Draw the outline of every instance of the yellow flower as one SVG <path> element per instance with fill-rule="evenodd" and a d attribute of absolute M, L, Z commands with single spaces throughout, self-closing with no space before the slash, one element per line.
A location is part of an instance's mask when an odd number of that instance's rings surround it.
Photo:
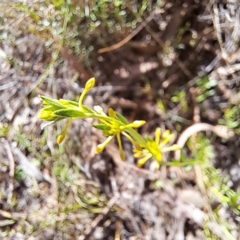
<path fill-rule="evenodd" d="M 67 133 L 67 131 L 73 120 L 74 119 L 70 119 L 67 123 L 65 127 L 59 136 L 58 135 L 57 142 L 58 144 L 62 143 L 62 142 L 64 139 Z"/>
<path fill-rule="evenodd" d="M 83 101 L 86 95 L 95 85 L 95 78 L 90 78 L 92 79 L 89 79 L 86 83 L 85 87 L 79 99 L 79 108 L 82 108 L 83 104 Z"/>
<path fill-rule="evenodd" d="M 43 96 L 39 96 L 42 100 L 44 105 L 39 114 L 38 117 L 43 120 L 48 121 L 46 124 L 42 125 L 44 127 L 63 119 L 67 118 L 71 119 L 67 122 L 66 126 L 58 137 L 56 141 L 60 144 L 64 139 L 66 135 L 67 131 L 67 130 L 71 124 L 72 120 L 76 118 L 89 118 L 93 117 L 94 111 L 83 105 L 83 101 L 86 94 L 94 87 L 95 83 L 95 79 L 93 78 L 86 82 L 86 84 L 84 90 L 80 97 L 79 102 L 76 102 L 68 100 L 64 100 L 62 99 L 58 100 L 50 98 Z"/>
<path fill-rule="evenodd" d="M 173 137 L 169 130 L 165 131 L 162 135 L 159 127 L 156 131 L 155 136 L 155 140 L 148 138 L 144 139 L 134 128 L 138 128 L 145 124 L 145 121 L 134 121 L 133 123 L 129 123 L 121 114 L 117 113 L 112 109 L 110 108 L 107 116 L 100 106 L 95 106 L 93 110 L 84 105 L 83 102 L 86 95 L 95 85 L 95 79 L 91 78 L 87 82 L 78 102 L 71 101 L 62 99 L 58 100 L 42 96 L 40 96 L 43 101 L 43 107 L 40 112 L 38 117 L 43 120 L 48 121 L 45 125 L 46 126 L 56 122 L 60 120 L 68 118 L 69 120 L 60 135 L 58 136 L 57 141 L 60 144 L 64 139 L 73 119 L 80 118 L 88 118 L 99 119 L 100 124 L 92 125 L 96 128 L 103 131 L 103 135 L 107 138 L 105 141 L 97 146 L 96 153 L 99 153 L 103 151 L 107 144 L 116 136 L 119 147 L 120 156 L 125 161 L 125 155 L 122 147 L 121 134 L 125 136 L 133 145 L 136 148 L 133 150 L 135 158 L 138 158 L 138 167 L 144 165 L 150 158 L 154 158 L 156 163 L 156 168 L 159 168 L 163 153 L 169 151 L 179 150 L 180 146 L 174 145 L 167 147 L 166 145 Z"/>
<path fill-rule="evenodd" d="M 173 151 L 181 149 L 181 147 L 175 144 L 171 146 L 167 147 L 166 145 L 174 136 L 174 134 L 170 134 L 170 130 L 166 130 L 161 137 L 161 131 L 158 127 L 155 133 L 155 141 L 149 138 L 146 139 L 146 146 L 142 147 L 141 149 L 137 149 L 137 148 L 133 150 L 134 157 L 139 159 L 137 165 L 140 167 L 144 165 L 149 159 L 153 157 L 156 161 L 155 162 L 156 168 L 157 170 L 160 166 L 160 162 L 162 161 L 162 153 L 169 151 Z"/>
<path fill-rule="evenodd" d="M 133 143 L 135 147 L 138 147 L 138 144 L 134 141 L 130 135 L 125 132 L 126 129 L 133 128 L 137 128 L 145 124 L 145 121 L 133 121 L 135 122 L 129 124 L 126 120 L 122 118 L 122 116 L 116 114 L 112 108 L 110 108 L 108 112 L 109 117 L 107 118 L 99 119 L 99 121 L 103 124 L 97 124 L 93 126 L 103 131 L 104 136 L 108 137 L 107 138 L 103 143 L 98 145 L 96 151 L 97 154 L 103 151 L 107 144 L 116 136 L 118 141 L 120 156 L 122 160 L 125 160 L 125 155 L 122 146 L 121 140 L 121 136 L 119 135 L 123 134 L 127 139 Z M 94 108 L 96 112 L 100 114 L 104 117 L 106 117 L 106 116 L 101 108 L 101 107 L 98 106 Z"/>

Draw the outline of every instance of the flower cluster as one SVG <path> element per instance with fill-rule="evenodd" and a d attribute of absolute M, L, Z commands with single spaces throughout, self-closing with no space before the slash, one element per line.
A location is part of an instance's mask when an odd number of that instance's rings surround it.
<path fill-rule="evenodd" d="M 148 160 L 153 157 L 156 161 L 155 162 L 155 166 L 157 170 L 160 166 L 160 162 L 162 161 L 162 153 L 169 151 L 173 151 L 180 150 L 180 146 L 179 146 L 175 144 L 171 146 L 167 147 L 166 144 L 170 141 L 171 141 L 174 136 L 172 133 L 171 135 L 169 130 L 167 130 L 163 133 L 161 138 L 161 131 L 158 127 L 155 133 L 155 141 L 149 138 L 146 139 L 146 143 L 147 147 L 139 150 L 139 149 L 133 149 L 134 157 L 139 159 L 137 164 L 139 167 L 143 166 L 146 162 Z"/>
<path fill-rule="evenodd" d="M 97 153 L 99 153 L 103 151 L 103 150 L 106 146 L 116 135 L 117 138 L 118 144 L 119 146 L 120 156 L 124 161 L 125 159 L 125 155 L 123 150 L 121 141 L 120 134 L 124 135 L 127 139 L 135 145 L 137 145 L 133 139 L 126 131 L 126 129 L 136 128 L 140 127 L 145 124 L 145 121 L 133 121 L 135 122 L 129 124 L 125 118 L 119 114 L 117 114 L 111 107 L 108 112 L 109 118 L 110 119 L 100 119 L 98 120 L 102 123 L 100 124 L 95 124 L 94 127 L 103 131 L 103 135 L 107 137 L 107 139 L 101 144 L 97 146 L 96 154 Z M 95 108 L 98 113 L 104 116 L 106 116 L 100 106 L 95 107 Z"/>
<path fill-rule="evenodd" d="M 116 136 L 118 142 L 120 155 L 123 161 L 125 160 L 125 156 L 121 141 L 121 135 L 125 136 L 133 145 L 133 151 L 134 157 L 138 159 L 138 166 L 140 167 L 144 165 L 150 158 L 154 158 L 156 163 L 156 168 L 159 168 L 163 152 L 178 150 L 180 146 L 174 145 L 167 147 L 165 146 L 173 137 L 169 130 L 165 131 L 161 137 L 161 132 L 159 128 L 156 130 L 155 141 L 147 137 L 145 140 L 135 129 L 144 125 L 146 121 L 135 121 L 130 123 L 120 114 L 116 112 L 111 108 L 108 111 L 108 115 L 105 114 L 100 106 L 95 106 L 93 110 L 82 104 L 86 95 L 95 85 L 95 79 L 91 78 L 86 84 L 83 92 L 80 97 L 78 102 L 71 101 L 62 99 L 58 100 L 52 99 L 44 96 L 40 96 L 43 102 L 43 107 L 40 112 L 38 117 L 47 122 L 43 127 L 56 122 L 68 118 L 68 122 L 56 141 L 60 144 L 63 141 L 67 133 L 67 131 L 73 120 L 77 118 L 91 118 L 99 120 L 99 124 L 95 124 L 92 126 L 102 131 L 107 140 L 97 146 L 96 153 L 102 152 L 108 143 Z"/>

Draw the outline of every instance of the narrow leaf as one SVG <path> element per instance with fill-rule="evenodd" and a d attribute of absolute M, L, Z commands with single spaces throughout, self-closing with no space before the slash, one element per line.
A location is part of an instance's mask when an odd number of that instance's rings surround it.
<path fill-rule="evenodd" d="M 83 105 L 82 107 L 86 112 L 90 113 L 94 113 L 94 111 Z"/>
<path fill-rule="evenodd" d="M 70 106 L 79 107 L 78 102 L 69 100 L 60 99 L 59 101 L 58 99 L 59 102 L 65 106 Z"/>
<path fill-rule="evenodd" d="M 87 114 L 82 112 L 78 110 L 68 109 L 63 109 L 55 111 L 54 110 L 54 114 L 58 116 L 70 117 L 75 118 L 73 117 L 84 118 L 88 117 Z"/>
<path fill-rule="evenodd" d="M 93 127 L 95 128 L 103 131 L 107 129 L 107 126 L 104 124 L 94 124 Z"/>
<path fill-rule="evenodd" d="M 43 96 L 40 96 L 41 99 L 46 102 L 50 105 L 57 106 L 55 107 L 62 108 L 66 108 L 57 101 L 59 100 L 57 100 Z"/>
<path fill-rule="evenodd" d="M 129 124 L 129 123 L 125 117 L 120 114 L 116 112 L 116 119 L 121 121 L 121 122 L 125 124 Z"/>

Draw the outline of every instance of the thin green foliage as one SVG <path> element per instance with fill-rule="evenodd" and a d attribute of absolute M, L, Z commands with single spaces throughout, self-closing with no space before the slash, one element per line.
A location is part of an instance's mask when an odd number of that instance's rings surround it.
<path fill-rule="evenodd" d="M 225 240 L 226 239 L 234 240 L 234 238 L 231 234 L 231 226 L 222 221 L 220 214 L 220 209 L 225 208 L 230 209 L 236 216 L 240 215 L 240 193 L 236 192 L 229 187 L 227 183 L 228 179 L 223 177 L 220 171 L 213 167 L 211 163 L 214 156 L 213 148 L 210 143 L 210 140 L 204 137 L 200 134 L 196 140 L 196 144 L 194 144 L 195 150 L 195 157 L 196 161 L 200 167 L 198 168 L 201 172 L 200 176 L 203 176 L 197 181 L 200 181 L 199 185 L 203 194 L 205 194 L 209 202 L 214 202 L 218 203 L 214 209 L 210 204 L 208 207 L 209 211 L 207 219 L 205 219 L 205 226 L 204 231 L 207 239 L 218 239 L 215 233 L 210 230 L 209 226 L 215 222 L 219 226 Z"/>

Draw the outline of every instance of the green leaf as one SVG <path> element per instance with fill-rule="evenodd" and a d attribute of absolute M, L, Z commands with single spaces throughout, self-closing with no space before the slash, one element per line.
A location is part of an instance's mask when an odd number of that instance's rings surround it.
<path fill-rule="evenodd" d="M 100 130 L 104 131 L 108 128 L 110 127 L 108 127 L 104 124 L 94 124 L 93 127 Z"/>
<path fill-rule="evenodd" d="M 34 21 L 38 22 L 40 19 L 40 17 L 34 12 L 33 11 L 29 11 L 29 15 Z"/>
<path fill-rule="evenodd" d="M 64 6 L 64 0 L 53 0 L 53 3 L 54 7 Z"/>
<path fill-rule="evenodd" d="M 5 125 L 1 126 L 0 124 L 0 139 L 2 137 L 6 137 L 8 135 L 10 128 L 8 125 Z"/>
<path fill-rule="evenodd" d="M 72 105 L 75 109 L 75 107 L 79 107 L 79 106 L 78 102 L 69 100 L 68 100 L 61 99 L 57 101 L 64 106 L 67 106 L 72 107 Z"/>
<path fill-rule="evenodd" d="M 40 96 L 40 97 L 45 103 L 44 104 L 45 106 L 47 102 L 49 105 L 55 106 L 59 108 L 66 108 L 57 101 L 59 100 L 57 100 L 43 96 Z"/>
<path fill-rule="evenodd" d="M 146 136 L 145 140 L 147 141 L 145 142 L 156 142 L 154 140 L 147 136 Z"/>
<path fill-rule="evenodd" d="M 207 97 L 203 94 L 200 95 L 196 97 L 196 101 L 200 103 L 204 101 L 206 98 Z"/>
<path fill-rule="evenodd" d="M 86 112 L 90 113 L 94 113 L 94 111 L 83 105 L 82 107 Z"/>
<path fill-rule="evenodd" d="M 174 160 L 170 162 L 161 162 L 161 165 L 168 166 L 182 167 L 191 166 L 198 164 L 199 164 L 199 162 L 195 160 L 191 160 L 184 162 L 177 161 Z"/>
<path fill-rule="evenodd" d="M 129 123 L 125 117 L 120 114 L 116 112 L 116 119 L 121 121 L 121 122 L 125 124 L 129 124 Z"/>
<path fill-rule="evenodd" d="M 75 117 L 80 118 L 85 118 L 90 117 L 87 114 L 82 112 L 78 110 L 70 109 L 63 109 L 55 111 L 54 110 L 54 114 L 58 116 L 61 116 L 73 118 Z"/>

